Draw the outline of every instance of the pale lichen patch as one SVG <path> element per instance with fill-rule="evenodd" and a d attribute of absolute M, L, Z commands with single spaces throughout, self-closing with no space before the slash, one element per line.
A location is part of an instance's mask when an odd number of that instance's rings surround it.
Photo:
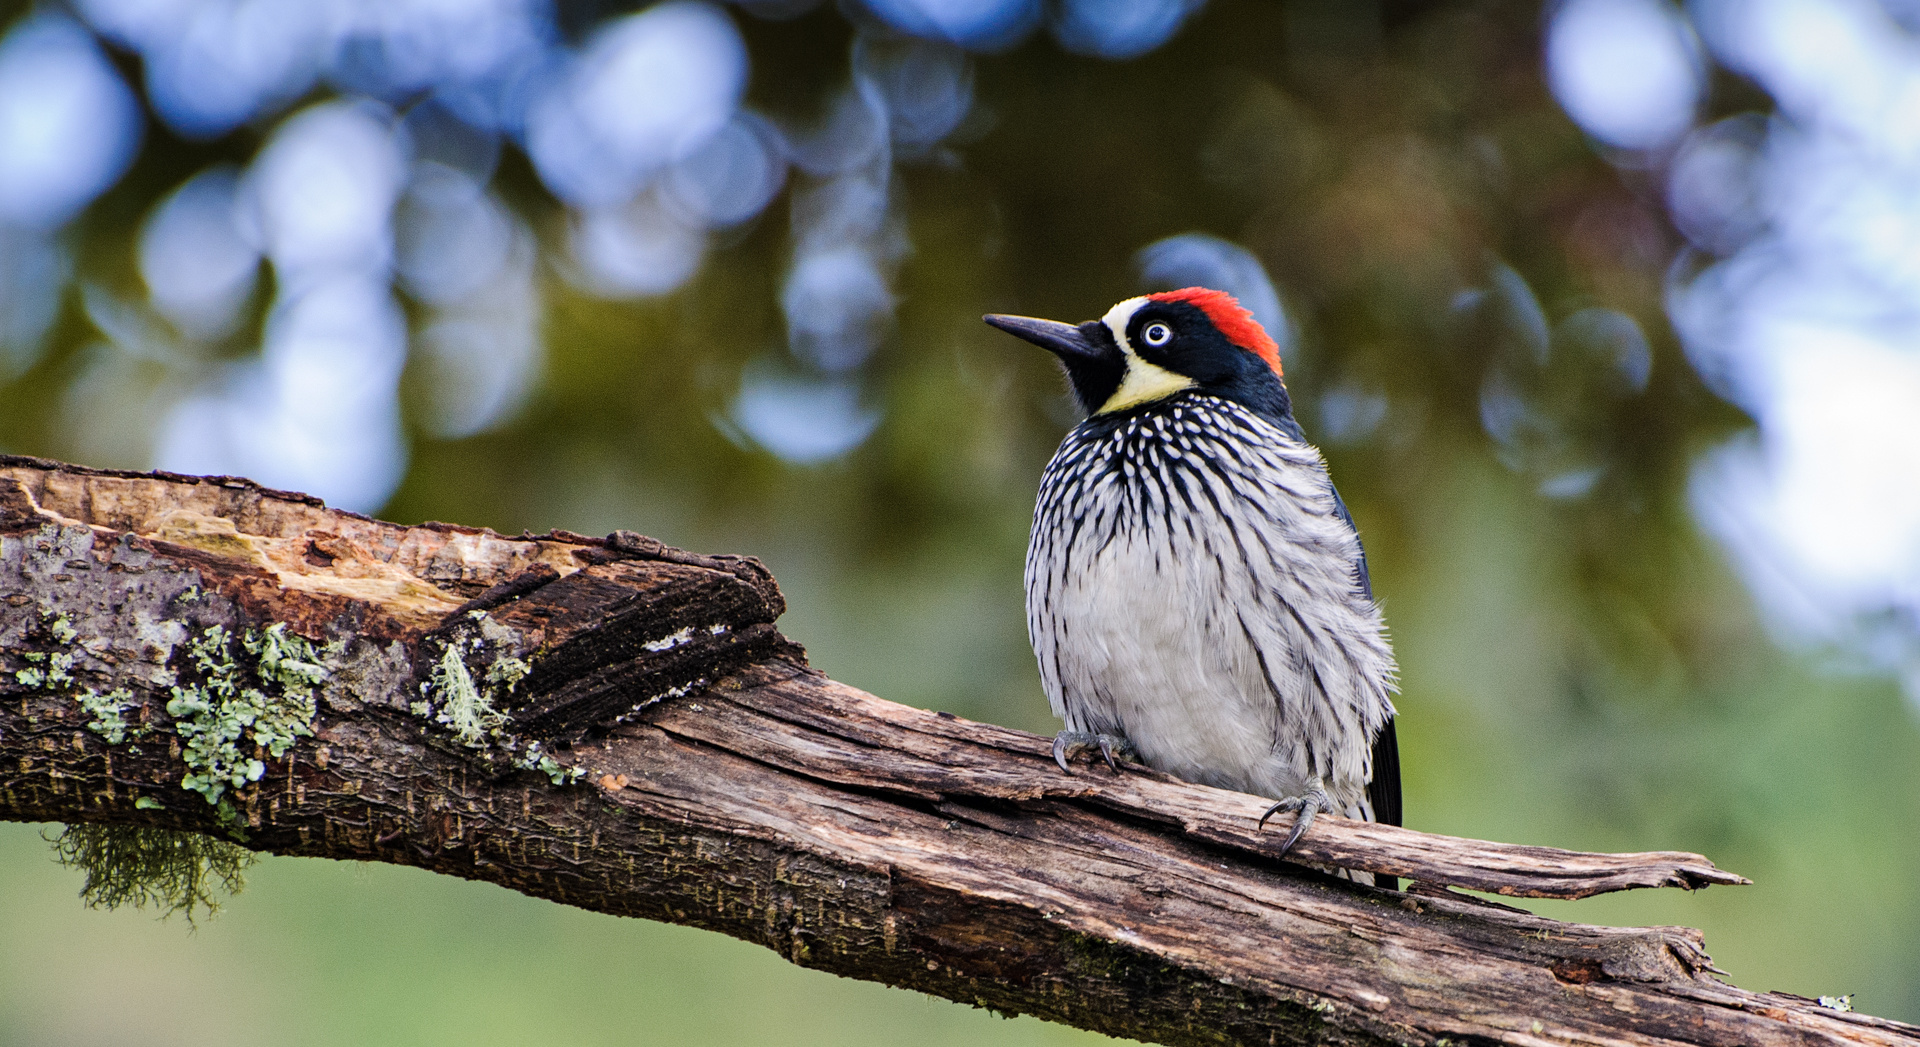
<path fill-rule="evenodd" d="M 289 633 L 282 622 L 261 632 L 246 630 L 236 644 L 248 660 L 236 658 L 235 638 L 219 625 L 211 626 L 189 641 L 188 652 L 196 680 L 173 688 L 166 712 L 175 718 L 174 732 L 186 743 L 181 755 L 188 768 L 181 787 L 206 797 L 224 824 L 237 825 L 237 815 L 222 801 L 227 791 L 258 781 L 264 775 L 266 763 L 243 747 L 243 742 L 275 759 L 283 758 L 300 736 L 312 736 L 316 705 L 313 691 L 330 673 L 321 663 L 327 655 L 306 639 Z"/>
<path fill-rule="evenodd" d="M 15 683 L 30 689 L 72 697 L 89 719 L 86 727 L 113 745 L 120 745 L 131 735 L 138 738 L 148 733 L 149 727 L 129 725 L 123 713 L 139 705 L 132 692 L 123 686 L 103 695 L 91 687 L 81 687 L 74 673 L 76 650 L 87 650 L 76 642 L 81 635 L 66 615 L 42 606 L 38 609 L 42 634 L 54 644 L 67 649 L 47 651 L 32 650 L 22 651 L 19 657 L 28 664 L 13 673 Z"/>
<path fill-rule="evenodd" d="M 82 709 L 92 717 L 87 727 L 111 745 L 118 745 L 125 741 L 130 731 L 137 737 L 145 735 L 148 727 L 129 725 L 123 716 L 125 712 L 138 706 L 130 690 L 120 688 L 102 695 L 90 689 L 78 697 Z"/>
<path fill-rule="evenodd" d="M 153 617 L 142 611 L 136 611 L 132 618 L 135 639 L 143 644 L 150 652 L 148 658 L 163 662 L 170 658 L 173 647 L 186 639 L 188 632 L 186 624 L 177 620 Z"/>
<path fill-rule="evenodd" d="M 522 659 L 511 657 L 501 657 L 488 667 L 485 678 L 490 687 L 499 689 L 500 693 L 510 693 L 531 671 L 531 665 Z"/>
<path fill-rule="evenodd" d="M 461 744 L 473 748 L 486 746 L 491 738 L 497 736 L 507 718 L 496 710 L 490 698 L 476 686 L 460 654 L 461 643 L 449 643 L 429 676 L 426 691 L 430 701 L 437 701 L 440 708 L 435 722 L 447 725 Z"/>
<path fill-rule="evenodd" d="M 9 601 L 0 607 L 0 652 L 35 646 L 58 646 L 65 657 L 64 672 L 73 677 L 112 673 L 122 684 L 163 689 L 174 681 L 165 664 L 185 635 L 185 626 L 168 620 L 182 592 L 194 589 L 198 572 L 169 564 L 159 565 L 123 540 L 110 542 L 87 527 L 45 523 L 33 533 L 0 538 L 0 592 L 40 593 L 38 601 Z M 113 565 L 114 577 L 139 576 L 126 601 L 104 602 L 96 588 L 106 580 L 87 577 L 105 563 Z M 37 686 L 66 687 L 70 681 L 45 666 Z"/>
<path fill-rule="evenodd" d="M 584 768 L 566 765 L 545 751 L 538 740 L 524 743 L 508 730 L 509 718 L 499 711 L 520 681 L 531 672 L 531 665 L 514 652 L 525 640 L 481 611 L 472 611 L 448 636 L 420 691 L 421 697 L 409 706 L 414 715 L 448 727 L 456 741 L 488 762 L 503 759 L 514 767 L 544 773 L 554 785 L 575 783 L 588 773 Z"/>
<path fill-rule="evenodd" d="M 402 641 L 392 640 L 383 646 L 363 639 L 355 639 L 338 658 L 329 662 L 334 671 L 317 693 L 327 708 L 343 712 L 357 711 L 366 705 L 407 708 L 404 697 L 410 689 L 413 668 L 410 651 Z"/>

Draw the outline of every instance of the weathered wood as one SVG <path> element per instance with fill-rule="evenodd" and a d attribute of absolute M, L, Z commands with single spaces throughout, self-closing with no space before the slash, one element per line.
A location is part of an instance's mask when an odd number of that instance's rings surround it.
<path fill-rule="evenodd" d="M 635 536 L 505 536 L 446 524 L 407 528 L 324 509 L 318 502 L 240 481 L 107 472 L 0 457 L 0 817 L 222 831 L 205 796 L 185 790 L 180 719 L 165 712 L 172 689 L 208 679 L 206 636 L 261 637 L 271 625 L 326 644 L 311 730 L 277 758 L 260 745 L 264 774 L 222 798 L 250 847 L 271 852 L 395 862 L 492 882 L 588 909 L 702 926 L 770 946 L 797 963 L 1125 1036 L 1171 1043 L 1432 1043 L 1463 1038 L 1517 1043 L 1920 1044 L 1920 1029 L 1716 981 L 1698 932 L 1682 928 L 1615 929 L 1559 923 L 1448 893 L 1439 883 L 1523 896 L 1573 897 L 1630 887 L 1744 882 L 1692 854 L 1591 855 L 1461 840 L 1324 817 L 1299 844 L 1300 860 L 1421 879 L 1420 894 L 1361 888 L 1271 856 L 1280 832 L 1255 829 L 1264 802 L 1134 769 L 1060 774 L 1040 737 L 888 703 L 820 676 L 771 625 L 782 606 L 771 577 L 754 561 L 687 554 Z M 444 713 L 459 679 L 494 706 L 464 744 Z M 262 661 L 218 670 L 271 695 L 285 675 Z M 99 710 L 123 702 L 121 738 Z"/>

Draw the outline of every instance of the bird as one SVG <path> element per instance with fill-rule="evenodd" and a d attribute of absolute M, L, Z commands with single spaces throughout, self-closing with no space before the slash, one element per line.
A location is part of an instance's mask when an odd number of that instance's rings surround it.
<path fill-rule="evenodd" d="M 1065 724 L 1053 742 L 1053 758 L 1067 774 L 1071 758 L 1098 754 L 1115 774 L 1126 757 L 1188 781 L 1250 793 L 1275 801 L 1259 823 L 1284 810 L 1296 816 L 1279 854 L 1288 854 L 1320 813 L 1399 825 L 1402 815 L 1396 720 L 1397 667 L 1354 520 L 1293 413 L 1276 343 L 1248 310 L 1226 291 L 1192 287 L 1126 299 L 1095 320 L 1077 324 L 991 313 L 985 323 L 1053 352 L 1085 417 L 1069 431 L 1042 474 L 1025 565 L 1027 627 L 1051 709 Z M 1382 875 L 1373 883 L 1392 889 L 1397 881 Z"/>

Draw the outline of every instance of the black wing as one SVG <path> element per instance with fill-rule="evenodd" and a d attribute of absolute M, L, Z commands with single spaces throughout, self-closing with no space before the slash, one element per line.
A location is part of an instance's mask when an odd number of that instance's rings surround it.
<path fill-rule="evenodd" d="M 1402 824 L 1401 790 L 1399 758 L 1394 720 L 1390 718 L 1373 741 L 1373 776 L 1368 785 L 1368 793 L 1376 822 L 1398 826 Z"/>
<path fill-rule="evenodd" d="M 1373 777 L 1367 786 L 1376 822 L 1398 826 L 1402 824 L 1400 768 L 1394 720 L 1389 719 L 1375 739 L 1373 750 Z M 1375 885 L 1387 890 L 1398 890 L 1399 885 L 1397 877 L 1374 873 Z"/>
<path fill-rule="evenodd" d="M 1395 719 L 1389 719 L 1374 740 L 1372 758 L 1373 776 L 1368 785 L 1368 793 L 1375 821 L 1398 826 L 1402 824 L 1402 791 Z M 1365 552 L 1362 546 L 1356 567 L 1360 589 L 1371 599 L 1372 594 Z M 1337 514 L 1350 527 L 1357 528 L 1348 509 L 1335 490 L 1334 494 Z M 1390 890 L 1397 889 L 1397 878 L 1375 874 L 1375 884 Z"/>
<path fill-rule="evenodd" d="M 1359 586 L 1364 595 L 1372 599 L 1370 576 L 1363 543 L 1360 543 L 1356 569 Z M 1335 503 L 1336 514 L 1355 534 L 1358 543 L 1358 531 L 1357 526 L 1348 508 L 1339 494 L 1336 487 L 1332 491 Z"/>

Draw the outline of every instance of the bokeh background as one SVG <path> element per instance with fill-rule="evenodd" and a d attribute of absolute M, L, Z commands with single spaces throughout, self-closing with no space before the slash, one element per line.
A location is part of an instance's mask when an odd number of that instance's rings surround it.
<path fill-rule="evenodd" d="M 986 310 L 1084 320 L 1138 291 L 1204 282 L 1240 293 L 1282 341 L 1290 387 L 1360 524 L 1400 656 L 1408 824 L 1426 830 L 1586 849 L 1695 849 L 1758 881 L 1747 889 L 1648 893 L 1538 908 L 1570 920 L 1701 926 L 1717 963 L 1748 988 L 1854 995 L 1861 1010 L 1920 1021 L 1920 4 L 1907 0 L 1429 0 L 675 0 L 643 6 L 609 0 L 8 0 L 0 3 L 0 449 L 110 466 L 242 474 L 390 519 L 597 532 L 629 527 L 691 549 L 762 556 L 791 601 L 783 626 L 829 674 L 892 699 L 1050 733 L 1023 630 L 1020 566 L 1038 472 L 1073 415 L 1048 357 L 979 323 Z M 33 826 L 0 827 L 0 1044 L 1084 1043 L 1094 1036 L 794 968 L 756 947 L 688 930 L 598 916 L 412 870 L 268 858 L 224 916 L 201 927 L 83 909 Z"/>

